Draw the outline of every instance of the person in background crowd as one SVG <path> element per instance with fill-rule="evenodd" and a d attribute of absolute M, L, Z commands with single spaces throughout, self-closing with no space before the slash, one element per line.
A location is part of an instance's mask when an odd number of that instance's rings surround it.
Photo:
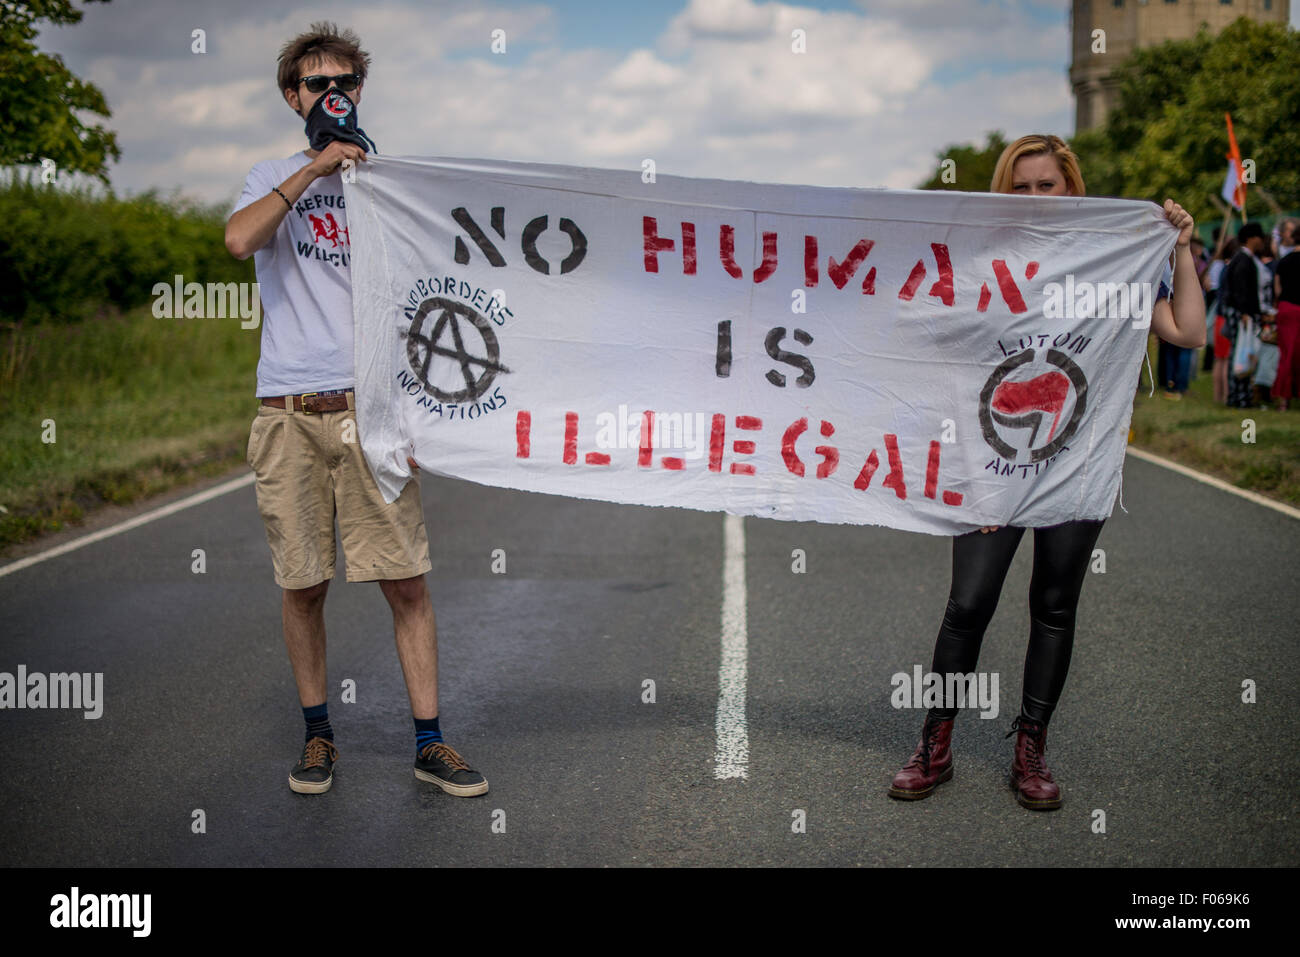
<path fill-rule="evenodd" d="M 1223 263 L 1221 256 L 1223 250 L 1220 242 L 1221 228 L 1215 227 L 1212 231 L 1212 246 L 1214 253 L 1206 251 L 1206 269 L 1198 272 L 1207 302 L 1207 329 L 1206 342 L 1201 365 L 1201 372 L 1211 372 L 1213 367 L 1214 320 L 1217 313 L 1217 289 L 1218 273 L 1222 268 Z M 1211 272 L 1215 283 L 1210 283 Z"/>
<path fill-rule="evenodd" d="M 1280 221 L 1275 225 L 1273 232 L 1273 244 L 1276 250 L 1276 255 L 1279 260 L 1290 254 L 1296 247 L 1296 232 L 1300 226 L 1300 222 L 1293 218 L 1288 218 Z"/>
<path fill-rule="evenodd" d="M 1272 399 L 1271 392 L 1279 365 L 1280 355 L 1276 340 L 1276 315 L 1273 296 L 1276 259 L 1273 254 L 1273 242 L 1266 238 L 1264 247 L 1259 256 L 1261 281 L 1260 291 L 1261 314 L 1255 331 L 1259 339 L 1257 363 L 1252 381 L 1253 404 L 1261 408 L 1269 408 Z"/>
<path fill-rule="evenodd" d="M 1163 340 L 1158 340 L 1157 366 L 1164 398 L 1172 400 L 1181 400 L 1189 385 L 1192 350 L 1181 347 L 1172 346 Z"/>
<path fill-rule="evenodd" d="M 1232 341 L 1225 332 L 1225 320 L 1222 304 L 1224 290 L 1222 279 L 1223 271 L 1239 250 L 1241 244 L 1234 238 L 1229 238 L 1218 255 L 1211 263 L 1202 278 L 1202 287 L 1210 296 L 1210 304 L 1207 313 L 1207 335 L 1210 339 L 1211 348 L 1207 348 L 1207 355 L 1212 355 L 1213 361 L 1212 369 L 1213 401 L 1217 404 L 1226 403 L 1227 396 L 1228 367 L 1231 359 Z"/>
<path fill-rule="evenodd" d="M 1190 247 L 1193 255 L 1193 260 L 1196 266 L 1196 270 L 1198 277 L 1202 275 L 1209 264 L 1210 259 L 1203 240 L 1198 236 L 1193 236 Z"/>
<path fill-rule="evenodd" d="M 1230 341 L 1233 368 L 1227 376 L 1227 406 L 1237 408 L 1251 408 L 1251 388 L 1250 375 L 1254 372 L 1250 359 L 1252 338 L 1257 335 L 1257 324 L 1261 316 L 1261 289 L 1268 281 L 1267 272 L 1257 256 L 1265 249 L 1266 242 L 1263 230 L 1258 222 L 1248 222 L 1238 230 L 1237 238 L 1241 247 L 1225 268 L 1221 281 L 1222 289 L 1221 312 L 1224 319 L 1222 327 L 1224 337 Z"/>
<path fill-rule="evenodd" d="M 1181 400 L 1186 392 L 1193 374 L 1193 358 L 1197 350 L 1173 345 L 1158 337 L 1157 368 L 1164 398 L 1174 400 Z M 1190 249 L 1196 269 L 1198 285 L 1204 272 L 1208 265 L 1203 242 L 1194 235 L 1190 242 Z"/>
<path fill-rule="evenodd" d="M 1204 292 L 1204 277 L 1212 262 L 1212 258 L 1199 236 L 1193 236 L 1191 247 L 1196 268 L 1198 283 L 1201 287 L 1208 311 L 1209 303 L 1208 294 Z M 1212 361 L 1212 345 L 1202 350 L 1192 349 L 1187 358 L 1188 380 L 1194 380 L 1198 375 L 1198 371 L 1210 371 Z M 1207 330 L 1206 339 L 1207 343 L 1212 343 L 1212 319 L 1207 316 Z M 1199 358 L 1202 351 L 1207 359 L 1202 363 Z"/>
<path fill-rule="evenodd" d="M 1276 307 L 1277 344 L 1279 349 L 1278 371 L 1273 387 L 1273 395 L 1278 410 L 1286 410 L 1291 400 L 1300 396 L 1300 249 L 1293 245 L 1290 252 L 1279 258 L 1275 266 L 1274 288 Z"/>

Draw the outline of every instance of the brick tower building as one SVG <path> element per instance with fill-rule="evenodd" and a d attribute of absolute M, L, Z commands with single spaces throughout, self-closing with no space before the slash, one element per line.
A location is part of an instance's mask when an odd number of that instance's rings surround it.
<path fill-rule="evenodd" d="M 1136 49 L 1192 37 L 1203 23 L 1213 33 L 1217 33 L 1241 16 L 1285 25 L 1289 22 L 1290 0 L 1072 0 L 1072 59 L 1069 75 L 1076 102 L 1076 132 L 1103 124 L 1116 96 L 1115 84 L 1106 77 Z M 1093 53 L 1095 30 L 1105 30 L 1105 53 Z"/>

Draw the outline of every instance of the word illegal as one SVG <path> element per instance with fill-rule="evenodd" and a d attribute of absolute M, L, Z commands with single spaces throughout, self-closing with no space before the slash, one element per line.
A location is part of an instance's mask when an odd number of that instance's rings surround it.
<path fill-rule="evenodd" d="M 727 464 L 731 475 L 756 475 L 756 466 L 744 459 L 757 453 L 757 442 L 750 438 L 737 438 L 729 446 L 740 461 L 724 462 L 728 416 L 715 412 L 711 417 L 708 445 L 707 471 L 720 473 Z M 809 418 L 801 417 L 786 427 L 781 435 L 780 452 L 783 465 L 789 473 L 802 478 L 808 473 L 807 465 L 795 446 L 802 435 L 810 430 Z M 885 433 L 882 437 L 886 452 L 888 473 L 878 485 L 884 489 L 892 489 L 897 498 L 907 500 L 908 488 L 896 433 Z M 947 506 L 960 506 L 964 499 L 963 493 L 939 489 L 940 441 L 931 441 L 926 461 L 923 495 L 931 500 L 940 497 Z M 640 441 L 637 446 L 637 465 L 643 468 L 653 467 L 656 411 L 646 409 L 641 415 Z M 566 414 L 562 462 L 567 465 L 579 464 L 579 414 L 570 410 Z M 532 413 L 528 409 L 516 412 L 516 459 L 532 458 Z M 835 474 L 842 459 L 837 446 L 815 445 L 812 452 L 820 458 L 813 471 L 817 479 L 825 479 Z M 867 490 L 882 463 L 877 450 L 873 447 L 860 469 L 850 466 L 848 473 L 857 475 L 852 481 L 854 489 Z M 751 435 L 764 431 L 764 420 L 757 416 L 735 415 L 733 426 L 740 434 Z M 581 459 L 587 466 L 611 466 L 612 459 L 609 453 L 592 451 L 584 454 Z M 662 469 L 681 470 L 686 468 L 686 456 L 661 456 Z M 818 431 L 823 438 L 833 437 L 836 426 L 822 419 Z"/>

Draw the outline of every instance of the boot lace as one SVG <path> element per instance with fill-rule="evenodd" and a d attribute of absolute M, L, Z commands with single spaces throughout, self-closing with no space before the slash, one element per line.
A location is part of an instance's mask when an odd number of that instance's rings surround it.
<path fill-rule="evenodd" d="M 1047 770 L 1043 754 L 1044 748 L 1045 726 L 1026 720 L 1018 716 L 1013 723 L 1012 729 L 1006 737 L 1021 731 L 1026 735 L 1025 764 L 1026 770 L 1030 775 L 1043 776 Z"/>
<path fill-rule="evenodd" d="M 329 756 L 331 760 L 337 761 L 337 750 L 331 742 L 324 738 L 316 737 L 307 743 L 304 752 L 304 762 L 303 769 L 305 770 L 315 767 L 325 767 L 325 757 Z"/>
<path fill-rule="evenodd" d="M 939 733 L 939 722 L 928 718 L 923 729 L 922 741 L 905 767 L 913 767 L 919 765 L 924 773 L 928 775 L 930 768 L 931 752 Z"/>
<path fill-rule="evenodd" d="M 453 770 L 472 771 L 468 765 L 454 749 L 443 743 L 435 742 L 423 748 L 422 755 L 427 761 L 432 755 L 436 757 Z"/>

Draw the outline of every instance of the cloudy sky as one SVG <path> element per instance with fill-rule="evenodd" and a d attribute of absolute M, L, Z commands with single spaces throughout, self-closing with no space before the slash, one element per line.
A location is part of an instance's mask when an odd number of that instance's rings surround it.
<path fill-rule="evenodd" d="M 1073 105 L 1066 74 L 1069 57 L 1068 1 L 1062 0 L 809 0 L 800 4 L 739 0 L 481 0 L 379 0 L 366 4 L 280 0 L 117 0 L 88 6 L 80 25 L 43 30 L 38 43 L 106 93 L 123 156 L 110 175 L 120 193 L 156 187 L 210 201 L 234 200 L 252 163 L 304 148 L 303 124 L 274 89 L 278 47 L 314 20 L 330 19 L 356 30 L 374 61 L 357 115 L 381 152 L 399 155 L 480 157 L 636 169 L 652 157 L 660 173 L 822 185 L 912 187 L 930 174 L 938 151 L 951 142 L 983 141 L 985 131 L 1072 133 Z M 206 53 L 191 52 L 195 29 L 205 30 Z M 804 30 L 807 53 L 793 53 L 791 35 Z M 505 53 L 490 49 L 495 30 L 505 31 Z"/>

